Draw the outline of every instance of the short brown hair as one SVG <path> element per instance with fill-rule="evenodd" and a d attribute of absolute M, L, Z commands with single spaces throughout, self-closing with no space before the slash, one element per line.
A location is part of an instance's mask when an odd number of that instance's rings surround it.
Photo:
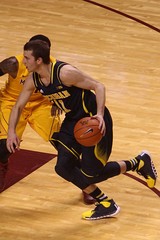
<path fill-rule="evenodd" d="M 40 56 L 42 59 L 44 64 L 49 64 L 50 62 L 50 49 L 47 43 L 41 40 L 35 40 L 27 42 L 24 46 L 24 51 L 28 51 L 28 50 L 32 51 L 32 54 L 34 57 L 36 61 Z"/>

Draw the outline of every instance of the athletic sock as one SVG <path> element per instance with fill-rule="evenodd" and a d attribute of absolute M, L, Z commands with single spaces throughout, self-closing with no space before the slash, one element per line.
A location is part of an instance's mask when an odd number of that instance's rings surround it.
<path fill-rule="evenodd" d="M 138 167 L 139 161 L 140 160 L 138 160 L 134 158 L 135 159 L 131 159 L 127 161 L 123 161 L 126 163 L 126 171 L 128 171 L 133 170 L 133 171 Z"/>
<path fill-rule="evenodd" d="M 98 202 L 104 201 L 102 200 L 109 198 L 97 187 L 93 192 L 88 195 L 92 196 L 95 200 L 96 198 L 97 203 Z"/>

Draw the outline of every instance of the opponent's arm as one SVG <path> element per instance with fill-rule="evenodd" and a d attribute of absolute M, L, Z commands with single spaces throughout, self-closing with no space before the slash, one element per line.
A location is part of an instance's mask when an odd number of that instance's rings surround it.
<path fill-rule="evenodd" d="M 0 62 L 0 76 L 5 75 L 3 74 L 8 74 L 14 78 L 16 78 L 18 70 L 18 62 L 16 58 L 17 57 L 12 56 L 14 57 L 10 57 L 6 59 L 4 59 L 4 60 Z"/>
<path fill-rule="evenodd" d="M 11 152 L 15 152 L 15 148 L 19 149 L 20 141 L 17 135 L 16 134 L 16 127 L 20 116 L 22 111 L 29 99 L 35 88 L 32 78 L 32 75 L 30 75 L 26 80 L 23 89 L 20 94 L 15 105 L 13 107 L 10 115 L 8 131 L 7 143 L 7 147 L 10 153 Z"/>
<path fill-rule="evenodd" d="M 105 86 L 101 83 L 97 81 L 88 75 L 73 67 L 69 65 L 64 65 L 61 69 L 60 74 L 60 78 L 64 85 L 69 86 L 75 86 L 79 88 L 90 90 L 92 90 L 95 92 L 97 105 L 97 114 L 94 116 L 93 117 L 98 119 L 100 123 L 99 127 L 103 135 L 105 132 L 105 125 L 103 117 L 104 115 L 105 102 L 106 102 Z"/>

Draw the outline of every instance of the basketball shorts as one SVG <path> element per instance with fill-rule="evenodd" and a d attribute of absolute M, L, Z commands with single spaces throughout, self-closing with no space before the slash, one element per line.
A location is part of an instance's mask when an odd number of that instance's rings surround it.
<path fill-rule="evenodd" d="M 28 102 L 24 109 L 23 110 L 18 123 L 16 130 L 16 132 L 20 140 L 22 137 L 22 135 L 26 127 L 27 123 L 31 126 L 32 129 L 42 137 L 45 141 L 49 141 L 53 133 L 59 131 L 60 127 L 60 120 L 59 116 L 53 117 L 51 115 L 51 106 L 45 98 L 44 101 L 40 100 L 38 101 Z M 7 138 L 8 126 L 9 118 L 13 105 L 14 107 L 15 101 L 9 101 L 5 100 L 0 102 L 0 139 L 5 139 Z"/>
<path fill-rule="evenodd" d="M 63 168 L 63 166 L 67 166 L 68 169 L 70 165 L 70 168 L 74 167 L 74 162 L 76 163 L 77 162 L 73 160 L 81 157 L 81 172 L 88 177 L 92 177 L 100 174 L 101 170 L 102 172 L 105 165 L 106 165 L 112 150 L 113 133 L 112 130 L 112 119 L 108 109 L 105 109 L 105 113 L 104 117 L 106 125 L 106 133 L 105 135 L 97 145 L 92 147 L 85 147 L 76 142 L 76 141 L 73 134 L 73 130 L 76 122 L 66 118 L 65 119 L 62 124 L 60 131 L 58 134 L 53 134 L 52 141 L 51 141 L 55 147 L 56 145 L 56 147 L 58 151 L 58 155 L 57 164 L 60 165 L 60 168 Z"/>

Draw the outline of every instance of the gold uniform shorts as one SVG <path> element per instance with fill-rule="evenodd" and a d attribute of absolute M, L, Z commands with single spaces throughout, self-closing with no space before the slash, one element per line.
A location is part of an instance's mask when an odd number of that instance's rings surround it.
<path fill-rule="evenodd" d="M 58 132 L 60 128 L 60 117 L 58 116 L 52 117 L 51 114 L 51 106 L 48 101 L 49 100 L 44 99 L 43 102 L 41 98 L 41 100 L 37 100 L 32 102 L 28 102 L 24 109 L 23 110 L 16 129 L 16 132 L 20 140 L 22 137 L 22 135 L 24 131 L 27 124 L 28 123 L 35 132 L 39 134 L 45 141 L 50 141 L 51 137 L 54 132 Z M 9 118 L 12 108 L 15 104 L 15 100 L 10 101 L 6 100 L 2 100 L 4 101 L 0 101 L 0 139 L 5 139 L 7 138 L 8 126 Z"/>

